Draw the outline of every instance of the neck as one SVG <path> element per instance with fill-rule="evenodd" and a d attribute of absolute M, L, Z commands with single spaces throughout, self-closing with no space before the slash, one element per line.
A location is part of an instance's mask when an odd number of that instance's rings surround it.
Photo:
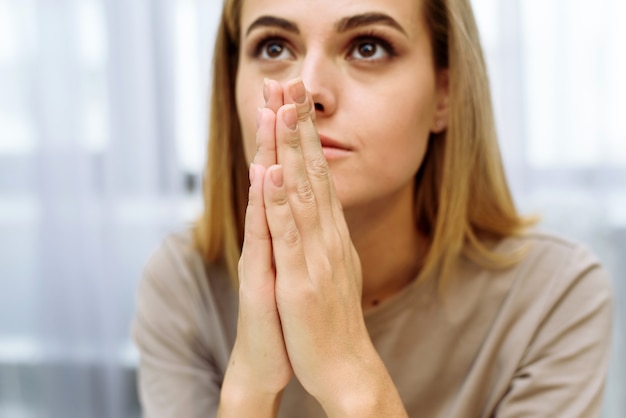
<path fill-rule="evenodd" d="M 382 301 L 401 291 L 416 278 L 427 250 L 427 240 L 417 231 L 414 213 L 413 185 L 411 184 L 391 196 L 387 196 L 384 201 L 370 204 L 365 208 L 351 208 L 345 212 L 352 239 L 361 261 L 363 274 L 363 285 L 362 304 L 364 309 L 376 306 Z"/>

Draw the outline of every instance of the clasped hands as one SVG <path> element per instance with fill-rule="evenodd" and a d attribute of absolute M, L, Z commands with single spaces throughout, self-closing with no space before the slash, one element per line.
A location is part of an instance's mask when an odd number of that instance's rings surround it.
<path fill-rule="evenodd" d="M 294 372 L 305 389 L 318 400 L 327 411 L 333 410 L 340 397 L 349 395 L 342 392 L 357 388 L 351 380 L 359 380 L 359 371 L 369 369 L 368 359 L 376 355 L 366 330 L 361 305 L 362 276 L 359 258 L 350 238 L 348 229 L 314 122 L 315 110 L 311 96 L 300 79 L 294 79 L 283 87 L 276 81 L 266 80 L 264 84 L 265 107 L 258 111 L 257 151 L 250 169 L 249 201 L 246 213 L 244 242 L 239 265 L 239 313 L 237 335 L 225 382 L 236 387 L 245 399 L 278 395 L 288 383 Z"/>

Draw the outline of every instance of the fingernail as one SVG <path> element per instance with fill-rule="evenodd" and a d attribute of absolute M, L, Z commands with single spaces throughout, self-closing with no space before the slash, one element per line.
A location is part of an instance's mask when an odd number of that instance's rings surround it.
<path fill-rule="evenodd" d="M 290 85 L 290 92 L 291 96 L 295 103 L 300 104 L 304 104 L 306 101 L 306 89 L 303 82 L 300 78 L 296 78 Z"/>
<path fill-rule="evenodd" d="M 284 178 L 283 177 L 283 173 L 282 166 L 278 165 L 271 170 L 270 175 L 273 184 L 277 187 L 282 187 L 283 185 Z"/>
<path fill-rule="evenodd" d="M 297 125 L 297 113 L 295 105 L 291 104 L 292 105 L 285 105 L 283 108 L 283 120 L 288 129 L 292 130 L 292 131 L 296 129 Z"/>
<path fill-rule="evenodd" d="M 262 113 L 263 109 L 262 107 L 258 107 L 257 109 L 257 113 L 256 122 L 257 129 L 260 127 L 261 123 Z"/>
<path fill-rule="evenodd" d="M 270 94 L 270 81 L 268 78 L 264 78 L 263 85 L 263 96 L 266 103 L 268 102 Z"/>
<path fill-rule="evenodd" d="M 254 163 L 251 163 L 249 169 L 249 179 L 251 186 L 253 183 L 253 182 L 255 175 L 255 170 Z"/>

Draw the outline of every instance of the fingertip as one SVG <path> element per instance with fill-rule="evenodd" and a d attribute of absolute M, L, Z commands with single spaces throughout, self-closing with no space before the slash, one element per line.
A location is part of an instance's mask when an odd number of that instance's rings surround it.
<path fill-rule="evenodd" d="M 283 166 L 278 164 L 274 164 L 265 171 L 263 190 L 263 197 L 265 205 L 268 211 L 272 212 L 275 207 L 282 206 L 287 203 L 287 198 L 284 185 L 284 173 Z"/>
<path fill-rule="evenodd" d="M 264 107 L 258 107 L 257 110 L 257 130 L 261 128 L 263 125 L 266 118 L 266 114 L 268 110 L 268 108 Z M 271 108 L 269 111 L 271 112 Z"/>
<path fill-rule="evenodd" d="M 284 183 L 284 176 L 283 169 L 282 165 L 273 165 L 268 169 L 268 173 L 273 186 L 277 188 L 282 188 L 282 187 Z"/>
<path fill-rule="evenodd" d="M 299 104 L 305 104 L 307 97 L 307 91 L 301 78 L 299 77 L 289 81 L 287 85 L 289 92 L 290 96 L 294 103 Z"/>
<path fill-rule="evenodd" d="M 275 141 L 276 115 L 271 109 L 266 108 L 262 108 L 259 115 L 259 126 L 256 135 L 256 153 L 253 160 L 254 163 L 266 167 L 276 163 L 276 145 Z"/>
<path fill-rule="evenodd" d="M 287 95 L 289 96 L 289 100 L 285 99 L 285 103 L 294 103 L 296 107 L 299 121 L 305 121 L 308 119 L 314 120 L 314 107 L 311 93 L 306 88 L 302 79 L 298 77 L 288 82 L 286 86 Z"/>
<path fill-rule="evenodd" d="M 298 114 L 297 109 L 295 104 L 288 104 L 283 106 L 282 106 L 280 110 L 281 114 L 281 118 L 285 126 L 291 131 L 295 131 L 297 127 L 298 119 Z"/>
<path fill-rule="evenodd" d="M 281 85 L 277 80 L 267 79 L 267 88 L 266 107 L 275 112 L 283 105 L 284 101 L 284 94 L 283 89 Z M 265 93 L 265 85 L 264 87 L 264 95 Z"/>
<path fill-rule="evenodd" d="M 250 186 L 256 194 L 256 191 L 262 188 L 263 179 L 265 175 L 265 167 L 261 164 L 257 162 L 250 163 L 249 176 L 250 182 Z"/>

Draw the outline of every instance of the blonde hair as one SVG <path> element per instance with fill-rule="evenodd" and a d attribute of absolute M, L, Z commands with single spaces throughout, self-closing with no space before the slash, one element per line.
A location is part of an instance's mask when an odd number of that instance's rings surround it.
<path fill-rule="evenodd" d="M 419 278 L 438 272 L 440 277 L 447 277 L 447 273 L 462 254 L 488 267 L 503 267 L 513 264 L 521 257 L 521 253 L 504 255 L 493 253 L 485 242 L 517 234 L 533 222 L 521 217 L 516 210 L 505 177 L 498 146 L 486 67 L 475 21 L 469 0 L 423 0 L 424 13 L 431 35 L 434 64 L 439 69 L 449 69 L 449 117 L 447 131 L 430 137 L 427 154 L 416 176 L 415 211 L 418 228 L 431 242 Z M 239 51 L 240 15 L 243 0 L 225 0 L 216 42 L 214 59 L 208 154 L 203 188 L 205 209 L 194 229 L 194 243 L 208 263 L 223 263 L 233 280 L 237 284 L 237 268 L 243 241 L 244 220 L 248 189 L 248 176 L 241 131 L 234 96 Z"/>

